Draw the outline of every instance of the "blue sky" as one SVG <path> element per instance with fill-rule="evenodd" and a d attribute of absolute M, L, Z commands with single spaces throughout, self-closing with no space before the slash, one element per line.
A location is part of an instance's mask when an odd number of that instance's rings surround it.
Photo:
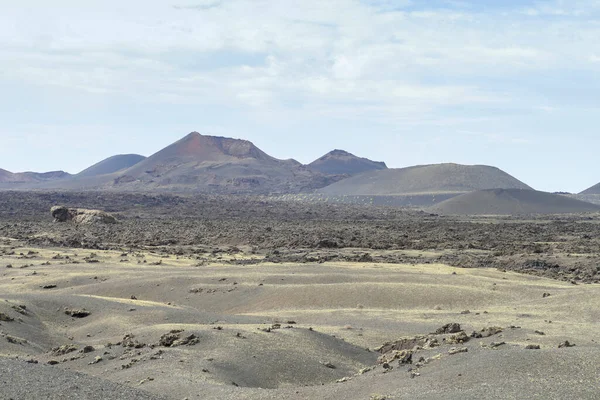
<path fill-rule="evenodd" d="M 397 167 L 442 162 L 496 165 L 539 190 L 578 192 L 600 181 L 596 155 L 600 146 L 600 0 L 543 1 L 391 0 L 87 0 L 22 0 L 0 5 L 0 168 L 12 171 L 63 169 L 74 173 L 106 157 L 121 153 L 151 154 L 192 131 L 248 139 L 273 156 L 309 162 L 335 147 Z"/>

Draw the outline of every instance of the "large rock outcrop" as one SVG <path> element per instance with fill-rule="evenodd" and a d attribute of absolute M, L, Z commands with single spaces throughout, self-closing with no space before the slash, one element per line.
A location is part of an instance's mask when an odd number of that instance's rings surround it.
<path fill-rule="evenodd" d="M 112 215 L 106 212 L 99 210 L 93 210 L 74 208 L 70 208 L 63 206 L 55 206 L 50 209 L 55 222 L 69 222 L 87 225 L 100 223 L 101 224 L 112 224 L 117 223 L 117 219 Z"/>

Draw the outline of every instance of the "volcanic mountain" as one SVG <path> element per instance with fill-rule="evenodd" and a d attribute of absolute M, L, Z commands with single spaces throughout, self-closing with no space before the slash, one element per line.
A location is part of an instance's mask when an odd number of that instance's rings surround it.
<path fill-rule="evenodd" d="M 571 213 L 600 212 L 600 206 L 562 195 L 523 189 L 494 189 L 477 191 L 457 196 L 433 206 L 429 210 L 440 214 L 451 215 L 513 215 L 536 214 L 560 214 Z"/>
<path fill-rule="evenodd" d="M 319 192 L 326 195 L 345 196 L 385 196 L 434 194 L 455 195 L 482 189 L 505 188 L 532 189 L 531 188 L 510 175 L 495 167 L 476 165 L 472 166 L 455 164 L 435 164 L 396 169 L 391 169 L 371 171 L 342 180 L 320 190 Z"/>
<path fill-rule="evenodd" d="M 13 173 L 0 168 L 0 183 L 15 184 L 32 183 L 52 181 L 65 179 L 71 177 L 71 175 L 63 171 L 55 171 L 42 173 L 32 172 Z"/>
<path fill-rule="evenodd" d="M 343 150 L 336 149 L 309 164 L 308 167 L 323 174 L 336 175 L 354 175 L 373 170 L 380 170 L 387 169 L 385 162 L 378 162 L 356 156 Z"/>
<path fill-rule="evenodd" d="M 147 158 L 136 154 L 126 154 L 124 155 L 118 155 L 110 157 L 99 162 L 76 174 L 77 177 L 87 177 L 96 176 L 114 173 L 131 167 Z"/>
<path fill-rule="evenodd" d="M 310 170 L 295 160 L 280 160 L 270 156 L 248 141 L 228 138 L 202 135 L 193 131 L 187 136 L 127 169 L 117 173 L 111 183 L 112 188 L 126 190 L 146 190 L 150 189 L 165 190 L 194 191 L 225 193 L 290 193 L 322 187 L 332 182 L 331 178 Z"/>
<path fill-rule="evenodd" d="M 597 184 L 591 187 L 580 193 L 580 194 L 585 195 L 600 195 L 600 183 Z"/>

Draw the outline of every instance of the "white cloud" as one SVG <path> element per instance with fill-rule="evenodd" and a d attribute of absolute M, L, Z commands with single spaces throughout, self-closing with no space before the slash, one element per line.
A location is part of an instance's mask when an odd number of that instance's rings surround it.
<path fill-rule="evenodd" d="M 110 102 L 116 99 L 135 100 L 131 103 L 220 108 L 250 115 L 257 120 L 279 123 L 300 124 L 313 118 L 322 121 L 338 120 L 384 126 L 385 130 L 408 132 L 418 136 L 427 129 L 431 137 L 451 136 L 460 129 L 485 133 L 484 125 L 497 125 L 523 132 L 538 124 L 524 118 L 552 118 L 566 105 L 578 108 L 579 93 L 571 92 L 574 79 L 600 73 L 600 2 L 596 0 L 542 1 L 526 9 L 520 6 L 485 9 L 475 1 L 446 1 L 442 7 L 429 6 L 430 2 L 335 0 L 85 0 L 22 0 L 3 4 L 0 16 L 0 82 L 70 96 L 73 92 Z M 499 131 L 485 140 L 508 144 L 530 139 L 504 135 Z M 562 75 L 575 70 L 571 79 Z M 587 97 L 596 98 L 593 87 Z"/>
<path fill-rule="evenodd" d="M 372 102 L 430 100 L 432 107 L 450 98 L 460 103 L 486 101 L 499 94 L 485 80 L 491 76 L 508 76 L 576 64 L 584 68 L 595 60 L 577 53 L 580 48 L 599 46 L 595 43 L 600 31 L 594 24 L 514 19 L 519 15 L 481 14 L 462 9 L 458 12 L 431 9 L 411 12 L 398 10 L 398 2 L 378 2 L 374 8 L 355 0 L 305 1 L 232 0 L 226 1 L 90 1 L 84 6 L 71 0 L 45 1 L 26 0 L 10 7 L 0 17 L 0 58 L 5 78 L 38 84 L 67 86 L 95 93 L 158 93 L 158 97 L 179 97 L 195 101 L 218 88 L 220 101 L 238 101 L 254 106 L 278 101 L 290 91 L 300 90 L 309 101 L 336 99 L 343 93 L 348 101 L 370 98 Z M 190 62 L 212 52 L 218 57 L 235 59 L 240 54 L 254 54 L 264 59 L 263 66 L 236 66 L 217 69 L 183 68 L 168 55 L 176 51 Z M 434 84 L 438 73 L 467 83 L 461 85 Z M 562 35 L 577 23 L 577 40 Z"/>

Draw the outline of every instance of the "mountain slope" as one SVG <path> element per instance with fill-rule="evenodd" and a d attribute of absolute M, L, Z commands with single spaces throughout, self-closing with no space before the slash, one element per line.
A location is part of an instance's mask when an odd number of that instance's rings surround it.
<path fill-rule="evenodd" d="M 530 187 L 496 167 L 477 165 L 471 166 L 456 164 L 434 164 L 397 169 L 391 169 L 368 172 L 342 180 L 320 190 L 319 192 L 328 195 L 340 196 L 349 195 L 388 195 L 465 193 L 476 190 L 498 188 L 532 189 Z"/>
<path fill-rule="evenodd" d="M 534 214 L 558 214 L 569 213 L 600 212 L 600 206 L 582 201 L 566 196 L 531 190 L 515 189 L 494 189 L 473 192 L 454 197 L 438 204 L 428 209 L 434 212 L 447 215 L 511 215 Z"/>
<path fill-rule="evenodd" d="M 597 184 L 587 189 L 580 193 L 580 194 L 584 195 L 595 194 L 593 195 L 600 194 L 600 183 Z"/>
<path fill-rule="evenodd" d="M 15 177 L 13 173 L 3 169 L 0 169 L 0 183 L 10 183 L 15 182 Z"/>
<path fill-rule="evenodd" d="M 117 172 L 131 167 L 147 158 L 136 154 L 126 154 L 124 155 L 118 155 L 110 157 L 99 162 L 76 174 L 77 177 L 88 177 L 109 174 Z"/>
<path fill-rule="evenodd" d="M 313 170 L 326 174 L 335 175 L 354 175 L 368 171 L 375 170 L 381 170 L 388 168 L 384 162 L 378 162 L 356 156 L 343 150 L 338 150 L 336 149 L 307 165 Z"/>
<path fill-rule="evenodd" d="M 54 171 L 42 173 L 32 172 L 13 173 L 6 170 L 0 169 L 0 183 L 17 184 L 30 183 L 34 183 L 52 181 L 65 179 L 71 177 L 71 175 L 63 171 Z"/>

